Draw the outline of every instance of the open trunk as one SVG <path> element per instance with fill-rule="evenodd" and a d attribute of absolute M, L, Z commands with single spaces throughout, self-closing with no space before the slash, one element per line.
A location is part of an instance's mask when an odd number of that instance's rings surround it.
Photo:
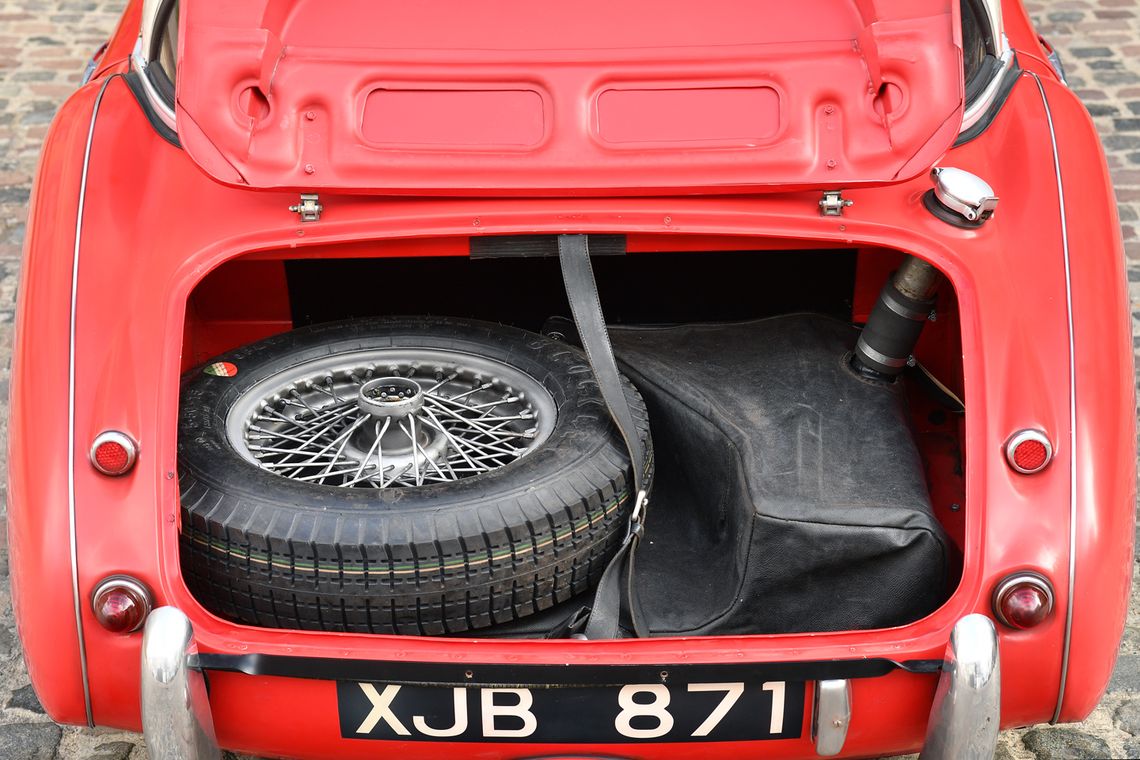
<path fill-rule="evenodd" d="M 788 240 L 638 235 L 594 237 L 594 266 L 619 365 L 645 400 L 657 463 L 646 534 L 637 558 L 636 603 L 652 635 L 723 635 L 876 629 L 912 623 L 947 600 L 961 573 L 965 505 L 961 354 L 957 300 L 949 280 L 941 279 L 935 312 L 924 326 L 909 368 L 894 381 L 859 374 L 850 368 L 851 352 L 885 282 L 905 258 L 899 250 L 816 248 Z M 261 252 L 231 261 L 206 276 L 188 304 L 183 363 L 188 372 L 227 351 L 294 328 L 337 321 L 415 315 L 472 318 L 555 335 L 571 345 L 575 339 L 556 259 L 533 254 L 549 252 L 549 238 L 444 238 Z M 505 605 L 464 630 L 408 628 L 369 613 L 351 630 L 506 637 L 542 637 L 560 631 L 567 618 L 590 601 L 590 583 L 565 586 L 541 604 Z M 184 544 L 183 568 L 192 591 L 215 613 L 252 624 L 274 626 L 271 615 L 246 617 L 209 600 L 221 582 L 210 557 Z M 335 631 L 356 620 L 343 606 L 306 627 Z M 300 592 L 290 604 L 317 604 Z M 196 524 L 184 516 L 184 532 Z"/>

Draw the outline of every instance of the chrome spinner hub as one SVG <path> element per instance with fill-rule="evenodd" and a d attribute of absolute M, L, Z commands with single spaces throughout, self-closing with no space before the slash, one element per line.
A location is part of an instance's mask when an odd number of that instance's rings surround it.
<path fill-rule="evenodd" d="M 373 379 L 363 384 L 358 391 L 357 405 L 360 410 L 378 419 L 393 418 L 404 418 L 418 411 L 423 407 L 424 397 L 422 387 L 413 379 L 395 376 Z"/>

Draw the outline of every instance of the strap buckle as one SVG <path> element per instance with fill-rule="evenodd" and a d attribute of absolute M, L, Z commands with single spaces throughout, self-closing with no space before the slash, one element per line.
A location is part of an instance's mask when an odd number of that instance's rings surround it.
<path fill-rule="evenodd" d="M 639 539 L 644 531 L 644 521 L 648 500 L 648 496 L 646 491 L 642 488 L 637 494 L 632 512 L 629 519 L 629 524 L 626 539 L 627 542 L 635 537 Z"/>

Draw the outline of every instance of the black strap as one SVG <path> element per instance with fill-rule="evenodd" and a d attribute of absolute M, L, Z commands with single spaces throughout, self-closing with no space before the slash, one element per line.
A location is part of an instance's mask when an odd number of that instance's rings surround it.
<path fill-rule="evenodd" d="M 634 505 L 627 534 L 621 546 L 606 568 L 596 590 L 594 603 L 583 633 L 587 639 L 610 639 L 619 637 L 622 608 L 627 608 L 634 633 L 639 637 L 646 637 L 633 597 L 634 579 L 634 557 L 642 536 L 647 494 L 645 483 L 647 451 L 637 432 L 637 428 L 625 394 L 605 325 L 590 259 L 587 235 L 560 235 L 558 239 L 559 256 L 566 293 L 581 342 L 607 408 L 625 443 L 631 457 Z"/>
<path fill-rule="evenodd" d="M 572 614 L 546 633 L 544 638 L 549 639 L 581 638 L 585 637 L 584 631 L 589 619 L 592 607 L 588 606 L 583 606 L 576 609 Z"/>

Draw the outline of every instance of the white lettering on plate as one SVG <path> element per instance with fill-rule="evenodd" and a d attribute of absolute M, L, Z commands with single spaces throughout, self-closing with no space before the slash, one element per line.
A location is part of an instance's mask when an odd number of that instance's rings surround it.
<path fill-rule="evenodd" d="M 724 683 L 696 683 L 688 685 L 688 692 L 711 692 L 722 691 L 726 694 L 706 719 L 691 735 L 695 737 L 701 737 L 708 736 L 711 732 L 727 714 L 743 694 L 744 682 L 728 682 Z"/>
<path fill-rule="evenodd" d="M 461 687 L 453 688 L 454 713 L 455 717 L 452 726 L 442 729 L 438 729 L 430 727 L 423 716 L 416 715 L 412 717 L 413 726 L 419 731 L 427 736 L 440 737 L 451 737 L 461 735 L 468 729 L 468 713 L 466 689 Z"/>
<path fill-rule="evenodd" d="M 785 682 L 765 682 L 762 686 L 763 690 L 772 692 L 773 700 L 770 723 L 770 733 L 775 734 L 782 733 L 784 720 L 785 690 Z"/>
<path fill-rule="evenodd" d="M 533 704 L 533 696 L 529 689 L 493 688 L 480 690 L 483 737 L 527 737 L 534 733 L 537 728 L 537 719 L 529 709 Z M 500 728 L 496 725 L 498 717 L 511 716 L 522 720 L 522 728 Z M 514 695 L 518 698 L 516 704 L 504 705 L 495 703 L 495 695 Z"/>
<path fill-rule="evenodd" d="M 400 690 L 400 685 L 386 685 L 382 693 L 378 693 L 374 685 L 369 683 L 359 683 L 360 687 L 372 705 L 372 710 L 355 732 L 359 734 L 369 734 L 381 720 L 387 723 L 397 735 L 407 736 L 411 734 L 391 711 L 391 704 Z"/>
<path fill-rule="evenodd" d="M 669 710 L 672 694 L 665 684 L 625 684 L 617 695 L 619 712 L 614 720 L 614 728 L 622 736 L 632 739 L 658 739 L 670 733 L 675 728 L 675 720 Z M 538 721 L 533 711 L 534 697 L 529 688 L 480 688 L 479 705 L 483 738 L 525 738 L 537 733 Z M 370 704 L 371 710 L 356 730 L 356 734 L 370 734 L 383 722 L 398 736 L 412 736 L 411 732 L 393 712 L 393 703 L 401 689 L 401 685 L 387 684 L 380 692 L 373 683 L 357 683 Z M 689 683 L 685 688 L 691 693 L 723 693 L 722 697 L 690 736 L 707 738 L 717 729 L 743 696 L 745 688 L 744 682 Z M 467 733 L 471 722 L 468 688 L 452 688 L 453 716 L 448 726 L 430 726 L 426 715 L 410 715 L 412 729 L 425 736 L 436 738 L 458 737 Z M 786 709 L 786 682 L 769 680 L 760 686 L 772 696 L 769 733 L 776 735 L 783 734 Z M 447 721 L 446 715 L 430 714 L 433 721 Z"/>
<path fill-rule="evenodd" d="M 623 736 L 642 739 L 662 737 L 671 730 L 675 721 L 667 709 L 671 698 L 668 688 L 661 684 L 640 684 L 623 686 L 618 695 L 618 704 L 622 709 L 615 721 L 615 729 Z M 658 725 L 650 728 L 635 728 L 632 724 L 632 719 L 639 716 L 653 717 Z M 653 701 L 646 703 L 638 703 L 633 697 L 638 694 L 649 694 L 653 696 Z"/>

